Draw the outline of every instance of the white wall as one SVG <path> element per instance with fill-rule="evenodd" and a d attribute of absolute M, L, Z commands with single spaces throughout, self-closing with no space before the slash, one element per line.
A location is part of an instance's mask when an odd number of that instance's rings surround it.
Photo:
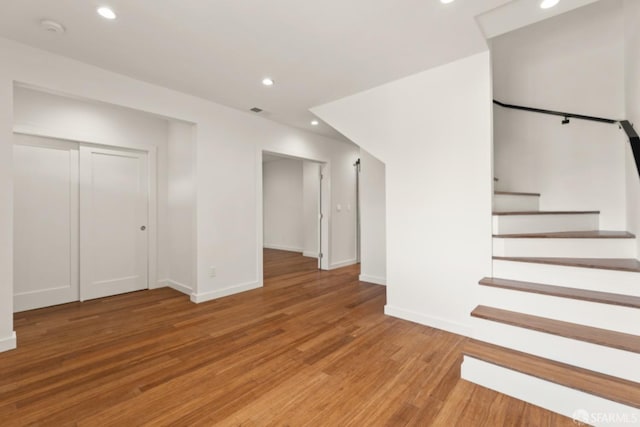
<path fill-rule="evenodd" d="M 312 109 L 315 114 L 385 163 L 386 167 L 387 229 L 387 305 L 385 313 L 462 334 L 468 334 L 469 313 L 476 304 L 475 292 L 477 281 L 485 275 L 491 275 L 491 206 L 492 192 L 491 125 L 492 121 L 490 59 L 489 53 L 485 52 Z"/>
<path fill-rule="evenodd" d="M 626 118 L 636 125 L 640 125 L 640 81 L 638 77 L 640 73 L 640 29 L 638 25 L 640 18 L 640 2 L 633 0 L 625 0 L 624 4 L 625 30 L 625 72 Z M 627 142 L 626 149 L 627 206 L 627 221 L 628 230 L 640 236 L 640 179 L 630 146 Z M 638 247 L 638 256 L 640 256 L 640 239 L 637 239 Z"/>
<path fill-rule="evenodd" d="M 319 232 L 318 228 L 319 224 L 319 207 L 320 185 L 319 179 L 320 167 L 318 163 L 307 161 L 303 161 L 303 223 L 304 227 L 303 246 L 303 255 L 310 257 L 317 257 L 320 250 L 319 245 Z"/>
<path fill-rule="evenodd" d="M 262 237 L 261 232 L 261 154 L 263 150 L 326 162 L 327 182 L 331 187 L 331 205 L 355 203 L 355 177 L 352 164 L 359 155 L 355 145 L 323 137 L 286 126 L 201 99 L 140 81 L 4 39 L 0 40 L 0 149 L 0 196 L 4 199 L 0 209 L 0 280 L 0 292 L 4 297 L 0 299 L 0 341 L 11 336 L 12 318 L 11 290 L 12 284 L 12 256 L 11 241 L 12 219 L 11 192 L 12 187 L 10 146 L 12 137 L 12 87 L 14 81 L 68 95 L 126 107 L 196 124 L 197 128 L 195 141 L 197 180 L 196 192 L 197 244 L 197 267 L 193 300 L 201 301 L 261 286 Z M 355 217 L 344 212 L 334 213 L 333 209 L 326 213 L 330 231 L 332 249 L 330 263 L 334 266 L 355 261 Z M 217 277 L 209 277 L 210 266 L 217 267 Z"/>
<path fill-rule="evenodd" d="M 623 14 L 620 0 L 612 0 L 596 3 L 513 32 L 492 40 L 494 98 L 507 103 L 619 119 L 624 117 Z M 544 210 L 601 210 L 601 229 L 622 229 L 626 228 L 624 159 L 625 144 L 622 132 L 614 125 L 574 120 L 562 127 L 560 117 L 504 109 L 495 106 L 495 176 L 500 179 L 498 187 L 504 190 L 541 192 L 540 207 Z"/>
<path fill-rule="evenodd" d="M 38 135 L 84 142 L 142 149 L 152 149 L 157 151 L 157 247 L 150 246 L 151 250 L 157 250 L 157 271 L 150 276 L 161 280 L 167 277 L 168 253 L 167 182 L 167 150 L 168 124 L 167 120 L 136 111 L 107 104 L 84 101 L 16 86 L 14 93 L 14 129 Z M 150 287 L 156 287 L 159 283 L 150 283 Z"/>
<path fill-rule="evenodd" d="M 361 267 L 360 280 L 385 285 L 386 281 L 386 203 L 385 180 L 385 164 L 363 149 L 361 149 L 360 154 L 361 163 L 360 186 L 361 232 Z"/>
<path fill-rule="evenodd" d="M 303 160 L 283 158 L 279 160 L 266 162 L 263 165 L 263 197 L 264 239 L 263 246 L 266 248 L 298 252 L 302 253 L 304 249 L 303 182 Z"/>
<path fill-rule="evenodd" d="M 12 131 L 13 124 L 12 111 L 13 84 L 11 78 L 11 74 L 7 68 L 3 66 L 0 70 L 0 99 L 4 101 L 0 103 L 0 351 L 10 350 L 16 346 L 16 339 L 13 330 L 13 201 L 12 140 L 13 136 Z"/>
<path fill-rule="evenodd" d="M 168 130 L 168 172 L 167 207 L 168 211 L 167 272 L 166 279 L 169 285 L 183 292 L 191 294 L 195 285 L 196 253 L 196 220 L 195 216 L 196 202 L 196 173 L 195 168 L 194 125 L 187 123 L 170 120 Z"/>

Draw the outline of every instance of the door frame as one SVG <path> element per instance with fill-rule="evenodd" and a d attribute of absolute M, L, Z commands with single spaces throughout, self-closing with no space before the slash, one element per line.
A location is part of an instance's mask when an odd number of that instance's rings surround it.
<path fill-rule="evenodd" d="M 141 152 L 147 153 L 148 159 L 148 166 L 147 170 L 149 187 L 148 204 L 148 221 L 147 225 L 148 237 L 148 260 L 147 269 L 148 285 L 147 289 L 157 289 L 165 285 L 158 282 L 158 208 L 157 204 L 158 198 L 158 182 L 157 147 L 153 146 L 133 143 L 129 144 L 117 144 L 109 145 L 71 137 L 62 136 L 45 129 L 29 126 L 14 124 L 12 133 L 47 138 L 74 143 L 77 143 L 79 147 L 84 146 L 107 149 L 125 150 Z"/>
<path fill-rule="evenodd" d="M 263 154 L 273 154 L 282 157 L 318 163 L 320 172 L 324 178 L 320 180 L 321 190 L 321 202 L 318 208 L 323 210 L 322 214 L 320 230 L 321 235 L 319 243 L 320 247 L 320 251 L 324 256 L 320 259 L 319 266 L 321 270 L 330 270 L 331 248 L 331 195 L 330 162 L 326 159 L 322 159 L 296 156 L 276 150 L 270 150 L 259 147 L 256 153 L 256 191 L 257 195 L 256 204 L 256 211 L 257 249 L 256 253 L 257 261 L 257 283 L 261 288 L 264 283 L 263 247 L 264 241 L 263 184 L 263 169 L 262 158 Z"/>

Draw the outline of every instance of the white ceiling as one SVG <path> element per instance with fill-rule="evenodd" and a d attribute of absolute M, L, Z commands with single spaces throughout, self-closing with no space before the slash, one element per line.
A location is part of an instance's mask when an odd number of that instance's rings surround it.
<path fill-rule="evenodd" d="M 182 0 L 6 0 L 0 16 L 0 36 L 8 38 L 153 83 L 209 99 L 245 111 L 256 105 L 266 111 L 261 114 L 274 120 L 329 136 L 341 137 L 325 124 L 312 128 L 310 108 L 486 49 L 486 42 L 473 18 L 512 0 L 459 0 L 444 6 L 437 0 Z M 56 36 L 39 29 L 38 22 L 44 18 L 57 20 L 67 28 L 66 35 Z M 95 14 L 98 5 L 110 5 L 120 17 L 115 21 L 107 21 Z M 271 76 L 277 83 L 269 89 L 260 84 L 263 76 Z"/>

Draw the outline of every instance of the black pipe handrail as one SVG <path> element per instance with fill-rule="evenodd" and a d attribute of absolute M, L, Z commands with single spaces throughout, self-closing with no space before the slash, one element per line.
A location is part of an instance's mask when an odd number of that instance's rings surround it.
<path fill-rule="evenodd" d="M 639 175 L 640 177 L 640 138 L 638 134 L 635 130 L 632 123 L 627 120 L 617 120 L 592 116 L 562 112 L 550 110 L 507 104 L 493 99 L 493 103 L 502 107 L 506 108 L 557 116 L 564 117 L 562 124 L 568 124 L 570 118 L 592 121 L 611 124 L 619 124 L 619 126 L 626 134 L 629 140 L 631 148 L 633 153 L 636 166 Z"/>
<path fill-rule="evenodd" d="M 567 118 L 572 118 L 613 124 L 619 121 L 617 120 L 585 115 L 570 113 L 556 111 L 522 106 L 515 105 L 503 103 L 494 99 L 494 104 L 498 105 L 505 108 L 514 109 L 533 112 L 544 114 L 553 115 L 559 116 Z"/>
<path fill-rule="evenodd" d="M 632 123 L 627 120 L 623 120 L 619 122 L 621 127 L 625 132 L 628 136 L 637 169 L 639 176 L 640 174 L 640 138 L 634 128 Z"/>

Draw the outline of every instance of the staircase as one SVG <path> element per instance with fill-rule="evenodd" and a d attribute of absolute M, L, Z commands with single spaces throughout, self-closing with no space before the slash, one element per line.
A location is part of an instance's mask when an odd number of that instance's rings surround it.
<path fill-rule="evenodd" d="M 482 278 L 477 289 L 479 304 L 470 314 L 475 339 L 465 346 L 461 377 L 470 381 L 592 425 L 640 425 L 640 271 L 635 236 L 625 231 L 600 231 L 598 211 L 539 211 L 540 193 L 495 192 L 493 206 L 493 277 Z"/>

